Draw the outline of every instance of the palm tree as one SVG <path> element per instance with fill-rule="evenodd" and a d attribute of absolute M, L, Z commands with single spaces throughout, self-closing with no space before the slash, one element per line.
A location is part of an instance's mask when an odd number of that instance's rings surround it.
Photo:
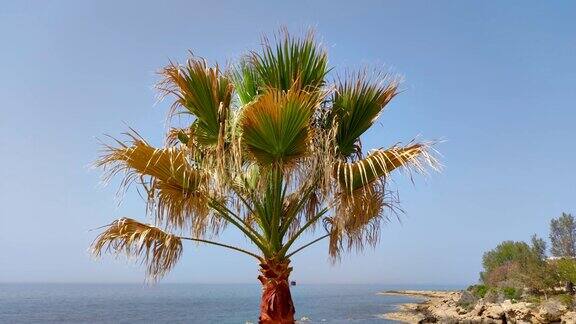
<path fill-rule="evenodd" d="M 173 268 L 182 253 L 184 241 L 215 245 L 248 255 L 258 261 L 263 289 L 259 323 L 293 323 L 295 311 L 289 288 L 290 260 L 296 253 L 323 239 L 329 239 L 328 252 L 332 260 L 337 260 L 341 252 L 377 244 L 381 222 L 387 219 L 384 209 L 394 210 L 396 202 L 387 185 L 389 173 L 399 168 L 421 172 L 428 166 L 434 168 L 437 164 L 431 153 L 429 142 L 412 142 L 366 153 L 362 149 L 360 138 L 374 123 L 383 109 L 398 93 L 398 80 L 385 74 L 361 72 L 349 74 L 330 83 L 327 79 L 329 72 L 327 52 L 316 42 L 312 32 L 297 38 L 282 30 L 272 44 L 264 37 L 261 51 L 251 51 L 225 72 L 217 66 L 210 67 L 205 60 L 192 55 L 185 64 L 171 63 L 160 72 L 163 78 L 158 87 L 163 95 L 176 98 L 168 115 L 190 115 L 190 124 L 185 127 L 169 129 L 164 147 L 155 148 L 133 130 L 127 133 L 129 140 L 106 146 L 96 165 L 104 168 L 105 179 L 123 173 L 122 189 L 135 182 L 145 190 L 147 197 L 147 211 L 153 217 L 152 225 L 122 217 L 109 224 L 93 243 L 92 252 L 98 256 L 105 251 L 139 257 L 146 266 L 149 278 L 156 280 Z M 213 240 L 225 226 L 237 227 L 255 247 L 253 251 Z M 303 234 L 321 232 L 315 240 L 298 245 L 297 241 Z"/>

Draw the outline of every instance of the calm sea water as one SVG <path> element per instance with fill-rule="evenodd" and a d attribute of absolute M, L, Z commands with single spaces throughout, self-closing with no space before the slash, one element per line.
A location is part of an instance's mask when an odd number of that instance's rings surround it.
<path fill-rule="evenodd" d="M 136 322 L 169 323 L 257 323 L 260 293 L 260 286 L 247 284 L 228 285 L 220 284 L 161 284 L 153 286 L 134 284 L 0 284 L 0 323 L 131 323 Z M 371 285 L 310 285 L 302 284 L 291 288 L 297 312 L 297 318 L 306 317 L 310 320 L 304 323 L 393 323 L 378 317 L 382 314 L 393 311 L 398 304 L 414 301 L 409 297 L 376 295 L 378 291 L 389 289 L 414 288 Z"/>

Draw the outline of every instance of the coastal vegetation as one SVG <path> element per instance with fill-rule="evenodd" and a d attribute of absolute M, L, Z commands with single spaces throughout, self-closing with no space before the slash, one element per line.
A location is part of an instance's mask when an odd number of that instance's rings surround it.
<path fill-rule="evenodd" d="M 501 243 L 495 248 L 485 253 L 483 257 L 483 270 L 480 275 L 483 286 L 476 286 L 470 289 L 481 298 L 484 293 L 499 291 L 506 297 L 517 300 L 523 297 L 534 299 L 540 297 L 547 299 L 549 295 L 566 294 L 570 296 L 574 295 L 574 283 L 576 279 L 576 223 L 572 215 L 564 213 L 560 217 L 550 220 L 550 256 L 548 256 L 546 242 L 542 239 L 533 234 L 530 244 L 523 242 L 506 241 Z"/>
<path fill-rule="evenodd" d="M 123 217 L 108 224 L 92 244 L 92 252 L 98 256 L 105 252 L 122 253 L 139 258 L 146 266 L 148 276 L 155 281 L 175 267 L 183 251 L 185 241 L 214 245 L 247 255 L 259 263 L 263 290 L 259 323 L 293 323 L 295 311 L 288 281 L 292 268 L 290 264 L 292 256 L 318 241 L 328 239 L 328 255 L 335 262 L 343 252 L 375 245 L 378 241 L 380 227 L 397 209 L 397 199 L 389 186 L 390 172 L 403 168 L 408 174 L 425 172 L 438 166 L 428 141 L 412 141 L 404 145 L 397 144 L 367 152 L 362 145 L 361 136 L 373 126 L 382 111 L 399 92 L 398 78 L 382 73 L 365 70 L 332 77 L 327 54 L 310 33 L 303 37 L 293 37 L 283 30 L 271 42 L 264 37 L 261 50 L 247 53 L 226 70 L 193 55 L 183 64 L 171 63 L 161 71 L 162 81 L 157 85 L 161 95 L 174 99 L 169 117 L 180 116 L 180 124 L 169 129 L 163 146 L 155 147 L 131 129 L 125 141 L 117 140 L 105 145 L 103 154 L 95 164 L 104 169 L 106 181 L 116 175 L 123 176 L 122 190 L 134 183 L 144 192 L 151 224 Z M 225 227 L 237 228 L 252 244 L 253 250 L 214 240 Z M 308 242 L 300 242 L 305 234 L 317 233 L 317 237 Z"/>
<path fill-rule="evenodd" d="M 507 300 L 514 302 L 529 302 L 535 307 L 541 304 L 556 302 L 562 304 L 568 311 L 576 309 L 574 285 L 576 281 L 576 222 L 571 214 L 563 213 L 561 216 L 550 221 L 550 232 L 549 236 L 551 244 L 548 255 L 546 241 L 536 235 L 532 236 L 530 243 L 518 241 L 505 241 L 483 255 L 483 270 L 480 274 L 481 284 L 470 286 L 459 303 L 460 307 L 473 308 L 478 301 L 494 303 L 501 303 Z"/>
<path fill-rule="evenodd" d="M 425 302 L 404 304 L 396 312 L 388 313 L 385 318 L 413 323 L 576 323 L 576 304 L 574 286 L 576 279 L 576 222 L 571 214 L 564 213 L 559 217 L 551 220 L 549 237 L 551 244 L 549 250 L 545 240 L 533 234 L 529 243 L 518 241 L 505 241 L 483 254 L 483 270 L 480 274 L 480 283 L 461 291 L 389 291 L 382 294 L 397 294 L 425 298 Z"/>

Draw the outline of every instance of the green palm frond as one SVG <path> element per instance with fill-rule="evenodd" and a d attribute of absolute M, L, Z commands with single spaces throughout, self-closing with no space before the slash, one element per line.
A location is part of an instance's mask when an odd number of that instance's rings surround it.
<path fill-rule="evenodd" d="M 425 172 L 427 167 L 438 168 L 438 163 L 430 152 L 431 143 L 415 143 L 404 147 L 396 146 L 386 149 L 380 149 L 371 153 L 363 159 L 353 162 L 348 163 L 344 162 L 338 162 L 335 171 L 340 184 L 347 192 L 351 192 L 386 176 L 395 169 L 403 167 L 411 168 L 419 172 Z"/>
<path fill-rule="evenodd" d="M 327 54 L 316 42 L 313 33 L 309 32 L 306 37 L 301 39 L 290 36 L 287 31 L 283 31 L 275 45 L 271 45 L 269 41 L 264 37 L 263 42 L 262 53 L 254 52 L 251 53 L 251 63 L 258 76 L 263 87 L 270 87 L 281 90 L 288 91 L 297 82 L 303 90 L 314 91 L 324 85 L 325 76 L 329 73 Z"/>
<path fill-rule="evenodd" d="M 233 86 L 226 76 L 222 75 L 218 67 L 208 67 L 206 61 L 192 56 L 184 66 L 173 63 L 164 68 L 161 72 L 164 78 L 157 87 L 166 95 L 171 94 L 177 98 L 173 106 L 172 113 L 183 112 L 193 115 L 196 119 L 192 125 L 196 139 L 201 144 L 207 146 L 217 145 L 222 139 L 225 124 L 230 112 L 230 104 L 233 90 Z M 182 112 L 180 108 L 185 108 Z"/>
<path fill-rule="evenodd" d="M 249 58 L 244 58 L 235 66 L 234 66 L 230 74 L 230 78 L 233 83 L 241 105 L 245 105 L 252 101 L 259 93 L 262 87 L 262 81 Z"/>
<path fill-rule="evenodd" d="M 293 88 L 286 92 L 282 92 L 274 89 L 269 89 L 256 100 L 242 110 L 241 122 L 242 140 L 251 157 L 261 165 L 268 165 L 281 162 L 286 164 L 295 159 L 303 156 L 308 152 L 310 139 L 310 126 L 313 113 L 319 103 L 317 94 L 306 92 Z"/>
<path fill-rule="evenodd" d="M 378 117 L 380 113 L 384 108 L 398 92 L 398 82 L 395 80 L 387 81 L 387 76 L 381 77 L 377 76 L 370 78 L 364 71 L 353 75 L 350 80 L 338 81 L 332 102 L 331 118 L 337 123 L 336 141 L 338 146 L 339 152 L 342 156 L 347 157 L 359 151 L 357 144 L 359 137 L 371 127 Z"/>
<path fill-rule="evenodd" d="M 165 232 L 159 228 L 151 225 L 141 223 L 129 218 L 121 218 L 108 225 L 106 230 L 99 235 L 92 244 L 91 250 L 93 255 L 100 256 L 103 251 L 112 252 L 117 254 L 124 253 L 130 257 L 132 256 L 141 258 L 141 261 L 147 265 L 147 274 L 151 279 L 156 280 L 160 278 L 170 271 L 180 258 L 182 251 L 182 243 L 180 238 L 174 235 Z"/>

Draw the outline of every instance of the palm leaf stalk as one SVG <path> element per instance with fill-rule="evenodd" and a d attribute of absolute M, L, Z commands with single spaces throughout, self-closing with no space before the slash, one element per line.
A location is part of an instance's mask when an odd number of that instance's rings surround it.
<path fill-rule="evenodd" d="M 169 129 L 164 147 L 154 148 L 133 130 L 128 133 L 128 139 L 106 146 L 96 165 L 105 169 L 105 180 L 122 173 L 121 187 L 125 188 L 134 183 L 144 189 L 147 199 L 147 213 L 151 214 L 152 224 L 145 224 L 129 218 L 122 218 L 109 224 L 93 243 L 92 250 L 96 256 L 105 251 L 137 257 L 147 266 L 148 277 L 156 281 L 173 268 L 182 253 L 184 241 L 215 245 L 256 258 L 260 268 L 259 279 L 263 287 L 259 323 L 293 323 L 295 310 L 289 290 L 290 260 L 295 254 L 324 239 L 329 239 L 329 257 L 336 261 L 342 252 L 376 245 L 381 225 L 398 205 L 387 185 L 393 170 L 403 169 L 411 174 L 439 168 L 430 142 L 415 142 L 364 152 L 360 140 L 362 135 L 371 128 L 385 107 L 398 93 L 397 79 L 364 71 L 330 82 L 327 54 L 311 33 L 302 38 L 294 37 L 284 31 L 276 36 L 274 45 L 265 38 L 261 50 L 249 53 L 228 71 L 221 71 L 218 66 L 210 67 L 204 59 L 192 55 L 184 65 L 172 62 L 161 72 L 163 78 L 158 87 L 162 94 L 175 99 L 169 114 L 190 116 L 190 122 L 183 127 Z M 253 245 L 253 251 L 213 240 L 226 225 L 240 230 Z M 302 234 L 319 232 L 316 239 L 301 243 Z"/>

